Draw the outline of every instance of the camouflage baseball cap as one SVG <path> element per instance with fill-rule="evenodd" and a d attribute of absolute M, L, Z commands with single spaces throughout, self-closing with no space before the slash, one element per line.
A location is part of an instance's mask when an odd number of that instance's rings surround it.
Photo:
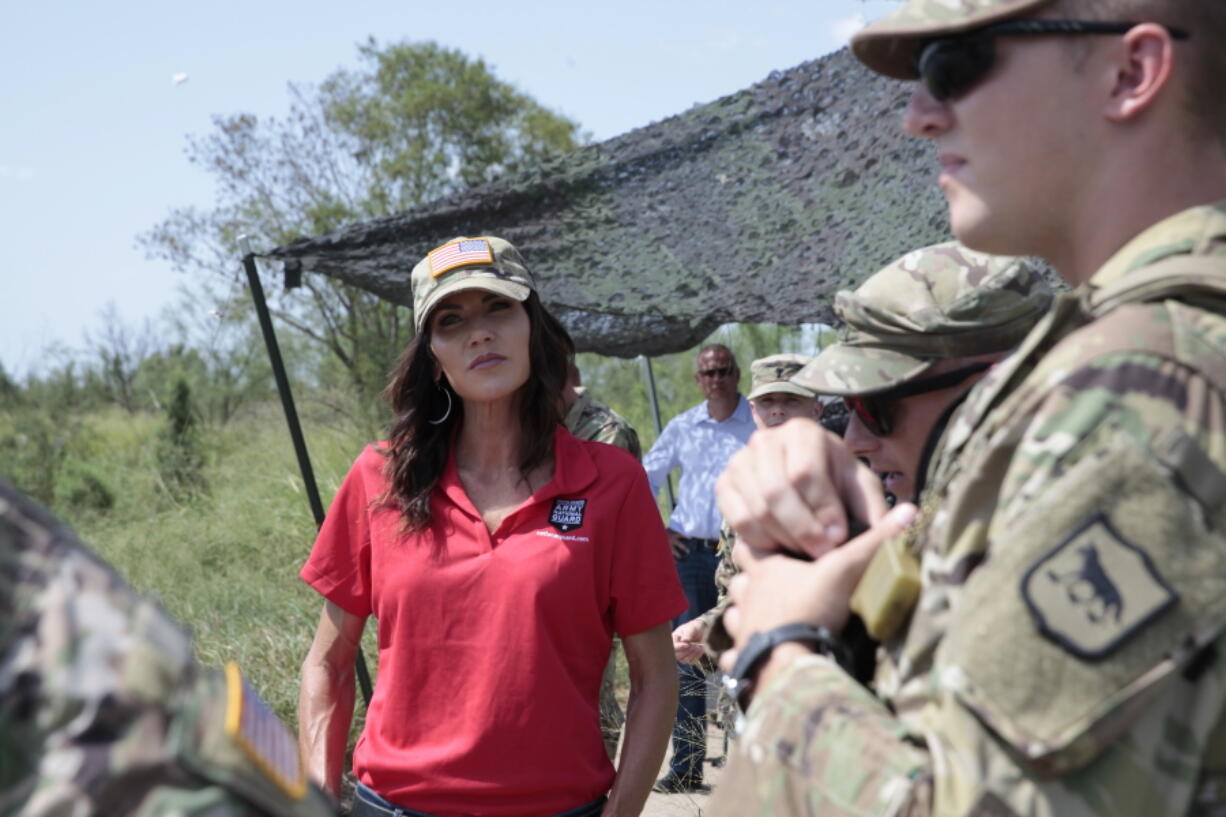
<path fill-rule="evenodd" d="M 842 291 L 836 295 L 834 310 L 843 323 L 839 343 L 827 348 L 792 380 L 822 394 L 859 395 L 884 391 L 917 377 L 941 360 L 1008 351 L 1019 343 L 1051 304 L 1052 292 L 1038 267 L 1024 259 L 987 255 L 970 250 L 953 241 L 913 251 L 873 275 L 854 292 Z"/>
<path fill-rule="evenodd" d="M 851 40 L 851 48 L 855 56 L 874 72 L 898 79 L 917 79 L 915 64 L 916 51 L 920 44 L 932 38 L 960 34 L 1003 20 L 1019 17 L 1048 4 L 1054 0 L 908 0 L 902 7 L 856 33 Z"/>
<path fill-rule="evenodd" d="M 410 285 L 413 293 L 415 330 L 420 332 L 431 310 L 446 296 L 463 290 L 480 289 L 498 293 L 522 302 L 536 289 L 533 277 L 519 253 L 512 244 L 501 238 L 489 236 L 473 238 L 462 237 L 453 239 L 433 250 L 413 268 Z"/>
<path fill-rule="evenodd" d="M 751 377 L 751 390 L 747 398 L 753 400 L 766 394 L 777 393 L 786 393 L 808 398 L 817 397 L 812 390 L 791 381 L 792 377 L 811 361 L 812 357 L 795 354 L 779 354 L 754 360 L 750 367 Z"/>

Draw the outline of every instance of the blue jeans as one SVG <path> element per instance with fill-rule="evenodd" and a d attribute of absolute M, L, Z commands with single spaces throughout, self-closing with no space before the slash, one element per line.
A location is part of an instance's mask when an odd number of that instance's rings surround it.
<path fill-rule="evenodd" d="M 676 776 L 701 780 L 706 746 L 706 675 L 699 666 L 678 663 L 680 695 L 672 739 L 673 753 L 670 764 L 671 772 Z M 717 599 L 714 577 L 718 561 L 717 552 L 711 541 L 682 538 L 690 552 L 677 560 L 676 564 L 681 584 L 689 605 L 687 610 L 673 621 L 673 628 L 700 616 L 715 606 Z"/>
<path fill-rule="evenodd" d="M 398 806 L 386 800 L 365 785 L 359 782 L 356 787 L 351 813 L 351 817 L 436 817 L 434 815 Z M 604 796 L 595 801 L 548 817 L 598 817 L 606 800 Z"/>

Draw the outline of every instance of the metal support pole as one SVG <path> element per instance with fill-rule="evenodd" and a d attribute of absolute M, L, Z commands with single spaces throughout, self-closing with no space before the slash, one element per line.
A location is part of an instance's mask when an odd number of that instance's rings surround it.
<path fill-rule="evenodd" d="M 296 454 L 306 493 L 317 527 L 322 526 L 325 515 L 306 445 L 294 403 L 287 375 L 274 330 L 248 236 L 244 235 L 239 240 L 243 255 L 242 262 L 246 272 L 259 323 L 266 346 L 277 387 Z M 365 703 L 369 708 L 372 692 L 371 680 L 360 646 L 354 668 Z"/>
<path fill-rule="evenodd" d="M 657 396 L 653 369 L 650 357 L 643 355 L 641 359 L 643 363 L 644 374 L 647 386 L 649 401 L 657 439 L 662 432 L 662 426 Z M 676 504 L 671 478 L 671 473 L 666 478 L 665 487 L 670 508 L 675 508 Z"/>

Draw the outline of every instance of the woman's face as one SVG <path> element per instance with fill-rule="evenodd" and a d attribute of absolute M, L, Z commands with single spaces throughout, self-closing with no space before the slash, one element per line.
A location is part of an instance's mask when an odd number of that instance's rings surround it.
<path fill-rule="evenodd" d="M 428 319 L 431 334 L 430 349 L 438 365 L 455 392 L 466 403 L 493 402 L 511 397 L 528 379 L 531 373 L 529 348 L 530 322 L 524 306 L 512 298 L 482 290 L 465 290 L 446 297 L 433 309 Z"/>

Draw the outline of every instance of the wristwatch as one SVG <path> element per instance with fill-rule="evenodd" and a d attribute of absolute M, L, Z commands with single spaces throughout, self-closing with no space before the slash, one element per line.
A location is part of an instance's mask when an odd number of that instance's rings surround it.
<path fill-rule="evenodd" d="M 774 649 L 783 643 L 796 642 L 806 644 L 819 654 L 828 656 L 835 660 L 844 670 L 848 670 L 852 662 L 851 650 L 827 628 L 800 622 L 780 626 L 764 632 L 756 632 L 752 634 L 741 651 L 730 673 L 726 675 L 723 682 L 725 688 L 743 714 L 746 708 L 743 699 L 753 686 L 755 675 Z"/>

